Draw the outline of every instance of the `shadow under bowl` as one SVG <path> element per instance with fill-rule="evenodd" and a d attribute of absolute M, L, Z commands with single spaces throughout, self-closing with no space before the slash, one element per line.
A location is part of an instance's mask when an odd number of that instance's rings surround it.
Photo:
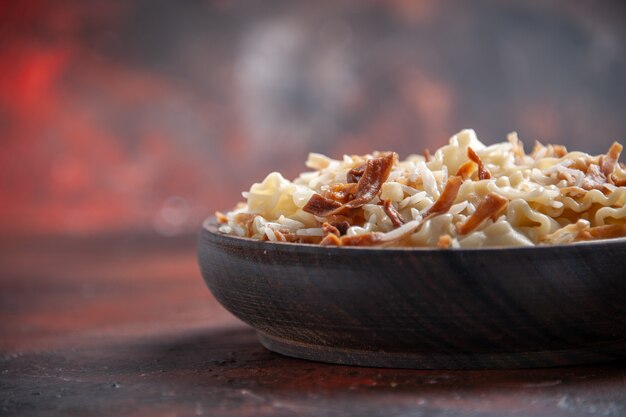
<path fill-rule="evenodd" d="M 266 242 L 220 234 L 213 218 L 205 222 L 198 239 L 198 258 L 204 280 L 218 301 L 233 314 L 256 329 L 261 343 L 270 350 L 293 357 L 349 365 L 429 369 L 522 368 L 568 365 L 605 361 L 626 357 L 626 238 L 568 245 L 517 248 L 453 249 L 327 247 L 314 245 Z"/>

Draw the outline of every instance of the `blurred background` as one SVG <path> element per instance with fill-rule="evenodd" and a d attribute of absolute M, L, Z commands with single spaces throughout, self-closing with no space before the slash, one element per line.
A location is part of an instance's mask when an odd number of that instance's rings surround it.
<path fill-rule="evenodd" d="M 121 233 L 177 235 L 196 231 L 202 218 L 218 209 L 227 209 L 240 199 L 240 193 L 273 169 L 292 177 L 304 169 L 303 163 L 309 150 L 340 157 L 344 153 L 363 153 L 375 150 L 396 150 L 402 155 L 444 145 L 452 133 L 471 126 L 485 143 L 501 142 L 509 131 L 518 131 L 528 151 L 536 140 L 562 144 L 592 153 L 604 153 L 614 140 L 626 141 L 626 2 L 622 1 L 423 0 L 299 1 L 231 1 L 227 0 L 174 2 L 139 0 L 118 1 L 80 0 L 36 1 L 0 2 L 0 226 L 4 235 L 103 235 Z"/>

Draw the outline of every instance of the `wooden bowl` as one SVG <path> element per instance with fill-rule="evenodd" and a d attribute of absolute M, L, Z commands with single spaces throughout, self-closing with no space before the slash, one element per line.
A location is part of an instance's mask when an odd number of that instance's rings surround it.
<path fill-rule="evenodd" d="M 479 249 L 345 248 L 286 243 L 271 243 L 219 234 L 213 219 L 204 223 L 198 242 L 198 256 L 204 280 L 216 298 L 225 308 L 257 330 L 261 343 L 270 350 L 294 357 L 334 363 L 366 366 L 435 369 L 509 368 L 559 366 L 603 361 L 626 357 L 626 238 L 559 246 Z"/>

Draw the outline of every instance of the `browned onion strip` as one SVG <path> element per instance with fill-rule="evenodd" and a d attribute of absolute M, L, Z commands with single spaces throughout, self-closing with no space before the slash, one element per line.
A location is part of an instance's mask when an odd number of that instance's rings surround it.
<path fill-rule="evenodd" d="M 554 157 L 561 158 L 565 156 L 568 152 L 566 147 L 562 145 L 550 145 L 548 146 L 552 147 L 552 152 L 551 152 Z"/>
<path fill-rule="evenodd" d="M 424 148 L 423 153 L 423 157 L 424 155 L 425 162 L 430 162 L 432 158 L 432 157 L 428 148 Z"/>
<path fill-rule="evenodd" d="M 620 154 L 623 149 L 622 145 L 616 142 L 614 142 L 605 156 L 601 158 L 601 170 L 604 175 L 608 177 L 613 173 L 616 163 L 619 159 Z"/>
<path fill-rule="evenodd" d="M 328 233 L 321 241 L 319 244 L 325 246 L 341 246 L 341 242 L 340 238 L 336 235 L 332 233 Z"/>
<path fill-rule="evenodd" d="M 252 225 L 254 221 L 257 216 L 257 214 L 251 213 L 239 213 L 234 216 L 234 220 L 239 224 L 245 227 L 246 231 L 248 237 L 253 235 L 252 234 Z"/>
<path fill-rule="evenodd" d="M 339 237 L 332 233 L 328 233 L 320 243 L 320 245 L 329 246 L 374 246 L 379 245 L 382 241 L 382 233 L 378 232 L 367 233 L 367 234 L 352 236 L 345 236 Z"/>
<path fill-rule="evenodd" d="M 377 232 L 374 232 L 366 234 L 353 236 L 341 236 L 340 241 L 342 246 L 373 246 L 379 244 L 382 240 L 383 233 Z"/>
<path fill-rule="evenodd" d="M 464 180 L 470 178 L 474 170 L 475 163 L 472 161 L 466 161 L 466 162 L 462 164 L 459 168 L 456 173 L 456 176 L 460 176 Z"/>
<path fill-rule="evenodd" d="M 462 224 L 457 226 L 457 233 L 463 235 L 475 230 L 484 221 L 488 218 L 497 215 L 508 203 L 508 199 L 494 193 L 489 193 L 479 204 L 475 212 Z"/>
<path fill-rule="evenodd" d="M 283 233 L 279 230 L 276 230 L 272 229 L 277 239 L 277 241 L 286 242 L 287 240 L 287 239 Z"/>
<path fill-rule="evenodd" d="M 612 174 L 610 178 L 611 178 L 611 183 L 617 187 L 626 186 L 626 178 L 620 179 L 615 176 L 615 174 Z"/>
<path fill-rule="evenodd" d="M 453 239 L 449 234 L 445 234 L 440 236 L 437 243 L 437 247 L 441 249 L 446 249 L 450 248 L 453 244 Z"/>
<path fill-rule="evenodd" d="M 394 226 L 398 227 L 405 223 L 405 222 L 401 215 L 393 205 L 392 206 L 391 200 L 385 200 L 383 205 L 383 209 L 385 213 L 389 218 Z"/>
<path fill-rule="evenodd" d="M 349 213 L 353 215 L 349 217 L 342 215 L 330 215 L 325 218 L 326 222 L 335 227 L 339 230 L 341 235 L 345 234 L 350 226 L 355 225 L 361 225 L 366 221 L 361 213 L 355 212 L 357 213 Z"/>
<path fill-rule="evenodd" d="M 357 184 L 356 192 L 353 199 L 342 205 L 333 200 L 314 194 L 303 208 L 303 210 L 312 214 L 320 216 L 339 215 L 343 214 L 355 208 L 359 208 L 370 201 L 379 193 L 383 183 L 387 180 L 393 166 L 397 157 L 395 153 L 391 152 L 385 156 L 368 160 L 366 167 L 362 175 Z"/>
<path fill-rule="evenodd" d="M 228 219 L 226 215 L 219 211 L 216 211 L 215 214 L 216 219 L 218 223 L 223 224 L 228 222 Z"/>
<path fill-rule="evenodd" d="M 337 236 L 339 236 L 341 235 L 340 231 L 336 227 L 329 223 L 325 222 L 322 226 L 324 233 L 329 234 L 333 234 Z"/>
<path fill-rule="evenodd" d="M 324 197 L 318 194 L 313 194 L 302 210 L 317 216 L 326 216 L 330 212 L 339 207 L 341 207 L 341 203 Z"/>
<path fill-rule="evenodd" d="M 329 190 L 325 193 L 324 197 L 332 199 L 343 204 L 353 199 L 354 194 L 357 189 L 357 183 L 337 183 L 329 186 Z"/>
<path fill-rule="evenodd" d="M 350 183 L 358 183 L 361 178 L 362 177 L 365 170 L 367 164 L 363 163 L 351 169 L 347 174 L 347 182 Z"/>
<path fill-rule="evenodd" d="M 334 227 L 339 231 L 339 235 L 341 236 L 346 234 L 349 227 L 350 227 L 350 223 L 346 221 L 331 221 L 329 224 Z"/>
<path fill-rule="evenodd" d="M 453 176 L 448 178 L 444 189 L 442 193 L 435 203 L 423 215 L 424 221 L 427 218 L 431 218 L 437 215 L 443 214 L 447 212 L 453 204 L 457 196 L 459 190 L 463 182 L 462 178 L 458 176 Z"/>
<path fill-rule="evenodd" d="M 482 161 L 472 148 L 468 146 L 467 150 L 468 158 L 474 162 L 478 165 L 478 176 L 479 180 L 490 179 L 491 175 L 488 169 L 484 165 Z"/>
<path fill-rule="evenodd" d="M 397 156 L 393 151 L 385 156 L 368 160 L 365 170 L 357 185 L 357 189 L 355 193 L 355 198 L 336 210 L 333 214 L 340 214 L 346 209 L 357 208 L 367 203 L 371 200 L 379 193 L 383 183 L 387 180 Z"/>
<path fill-rule="evenodd" d="M 612 225 L 607 225 L 592 227 L 584 230 L 579 233 L 576 239 L 577 241 L 581 241 L 601 239 L 609 239 L 622 237 L 626 237 L 626 225 L 614 224 L 610 224 Z"/>
<path fill-rule="evenodd" d="M 297 235 L 293 233 L 287 228 L 283 228 L 279 229 L 279 233 L 280 232 L 287 242 L 297 242 L 301 239 Z"/>

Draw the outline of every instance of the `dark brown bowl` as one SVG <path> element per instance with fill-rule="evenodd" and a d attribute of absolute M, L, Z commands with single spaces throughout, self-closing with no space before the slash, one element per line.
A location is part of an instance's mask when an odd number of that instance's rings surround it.
<path fill-rule="evenodd" d="M 272 351 L 300 358 L 351 365 L 435 369 L 547 367 L 603 361 L 626 357 L 626 238 L 560 246 L 463 250 L 322 247 L 314 245 L 264 242 L 220 234 L 212 220 L 205 222 L 198 241 L 198 256 L 204 280 L 214 295 L 224 307 L 257 330 L 261 343 Z"/>

